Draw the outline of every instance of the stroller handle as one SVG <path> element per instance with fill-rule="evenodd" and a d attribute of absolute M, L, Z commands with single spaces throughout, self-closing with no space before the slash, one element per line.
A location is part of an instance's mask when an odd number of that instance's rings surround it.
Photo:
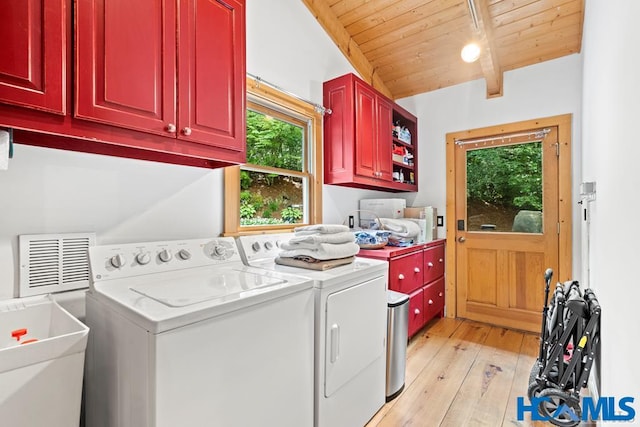
<path fill-rule="evenodd" d="M 553 275 L 553 270 L 550 268 L 548 268 L 545 272 L 544 277 L 546 282 L 549 283 Z"/>

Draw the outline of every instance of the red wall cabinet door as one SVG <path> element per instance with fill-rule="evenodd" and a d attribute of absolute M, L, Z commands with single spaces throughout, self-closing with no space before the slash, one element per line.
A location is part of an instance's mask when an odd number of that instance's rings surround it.
<path fill-rule="evenodd" d="M 180 5 L 179 54 L 178 74 L 179 78 L 179 138 L 240 151 L 244 150 L 245 120 L 245 39 L 244 2 L 235 0 L 181 0 Z"/>
<path fill-rule="evenodd" d="M 175 78 L 176 74 L 176 2 L 171 0 L 76 0 L 76 56 L 75 117 L 162 135 L 174 134 L 176 130 Z"/>
<path fill-rule="evenodd" d="M 392 107 L 390 102 L 380 96 L 356 79 L 355 84 L 356 114 L 356 153 L 355 160 L 356 174 L 381 180 L 392 181 L 392 159 L 390 154 L 392 149 L 391 136 Z"/>
<path fill-rule="evenodd" d="M 65 97 L 66 61 L 66 12 L 65 0 L 10 0 L 2 2 L 2 22 L 0 26 L 0 38 L 3 48 L 0 54 L 0 102 L 48 111 L 64 115 L 66 111 Z"/>
<path fill-rule="evenodd" d="M 392 162 L 392 157 L 388 154 L 392 152 L 392 140 L 389 136 L 391 133 L 392 113 L 392 103 L 383 98 L 377 96 L 377 105 L 376 124 L 375 128 L 376 134 L 376 139 L 377 166 L 379 174 L 379 179 L 387 181 L 392 181 L 392 175 L 393 171 Z"/>
<path fill-rule="evenodd" d="M 377 164 L 377 133 L 375 127 L 377 125 L 376 94 L 358 81 L 355 81 L 355 108 L 356 138 L 355 173 L 359 175 L 376 178 L 379 178 Z"/>
<path fill-rule="evenodd" d="M 354 102 L 350 81 L 344 79 L 334 80 L 333 84 L 323 84 L 323 97 L 326 105 L 332 105 L 332 113 L 324 116 L 324 175 L 325 183 L 329 184 L 341 182 L 351 182 L 354 164 L 355 146 L 355 123 L 353 118 Z"/>

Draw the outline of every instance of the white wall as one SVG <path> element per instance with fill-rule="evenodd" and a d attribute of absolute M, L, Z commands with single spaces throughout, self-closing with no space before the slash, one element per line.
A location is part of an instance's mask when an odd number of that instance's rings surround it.
<path fill-rule="evenodd" d="M 572 55 L 504 73 L 503 97 L 487 99 L 484 80 L 478 80 L 399 100 L 398 102 L 418 116 L 419 158 L 419 193 L 413 202 L 417 205 L 435 205 L 440 216 L 446 213 L 446 133 L 570 113 L 573 117 L 572 133 L 573 151 L 574 202 L 577 202 L 578 186 L 580 181 L 581 137 L 580 119 L 581 114 L 582 66 L 581 55 Z M 580 242 L 579 213 L 577 208 L 574 214 L 574 276 L 579 274 Z M 446 230 L 442 227 L 439 231 L 439 237 L 445 237 Z"/>
<path fill-rule="evenodd" d="M 640 3 L 634 0 L 620 0 L 613 8 L 608 1 L 587 1 L 584 25 L 583 139 L 584 143 L 583 174 L 585 181 L 596 181 L 596 201 L 591 204 L 591 239 L 589 265 L 591 272 L 590 280 L 602 307 L 602 324 L 601 395 L 619 397 L 628 395 L 636 398 L 634 408 L 640 412 L 640 369 L 637 363 L 637 318 L 640 289 L 637 266 L 640 231 L 635 223 L 636 208 L 640 209 L 640 201 L 638 197 L 640 145 L 635 139 L 640 111 L 638 74 L 640 70 L 640 52 L 637 47 L 640 37 L 640 28 L 637 24 L 637 18 L 640 14 Z"/>
<path fill-rule="evenodd" d="M 113 243 L 185 238 L 218 235 L 222 230 L 221 210 L 223 203 L 222 171 L 203 169 L 34 147 L 16 144 L 8 171 L 0 171 L 0 203 L 2 213 L 0 223 L 0 300 L 12 297 L 19 284 L 18 253 L 18 234 L 32 234 L 78 232 L 97 232 L 98 243 L 106 244 Z"/>

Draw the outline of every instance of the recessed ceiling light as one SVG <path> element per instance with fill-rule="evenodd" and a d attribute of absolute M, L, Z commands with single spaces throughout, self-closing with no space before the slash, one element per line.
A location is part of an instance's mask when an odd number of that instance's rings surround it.
<path fill-rule="evenodd" d="M 471 63 L 475 61 L 479 58 L 480 54 L 480 46 L 476 43 L 469 43 L 464 46 L 461 52 L 461 57 L 466 63 Z"/>

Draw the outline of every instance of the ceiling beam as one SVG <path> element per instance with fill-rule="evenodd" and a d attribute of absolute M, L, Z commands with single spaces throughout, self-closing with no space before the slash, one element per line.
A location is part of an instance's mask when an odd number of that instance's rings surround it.
<path fill-rule="evenodd" d="M 503 95 L 503 73 L 500 66 L 496 52 L 496 48 L 494 45 L 489 11 L 486 0 L 468 0 L 469 6 L 474 8 L 477 22 L 477 29 L 472 22 L 472 27 L 477 37 L 480 45 L 481 51 L 479 62 L 482 71 L 486 82 L 487 98 L 498 97 Z M 469 11 L 473 16 L 473 11 Z"/>
<path fill-rule="evenodd" d="M 393 99 L 393 96 L 391 92 L 377 73 L 375 69 L 362 52 L 359 46 L 348 33 L 335 14 L 327 4 L 325 0 L 302 0 L 309 10 L 342 52 L 361 77 L 381 93 Z"/>

